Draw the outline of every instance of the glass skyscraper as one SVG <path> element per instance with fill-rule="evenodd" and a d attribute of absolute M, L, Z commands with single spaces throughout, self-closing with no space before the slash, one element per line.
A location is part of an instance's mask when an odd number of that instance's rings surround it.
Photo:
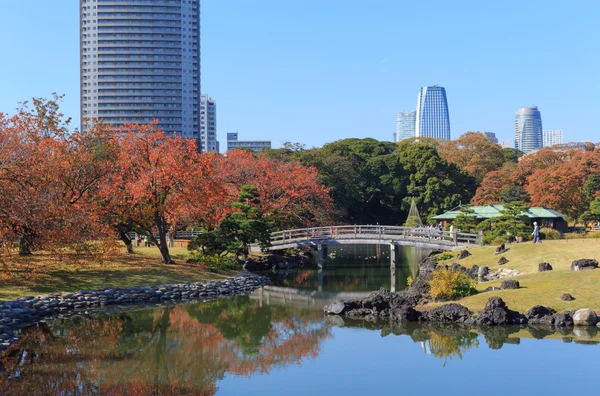
<path fill-rule="evenodd" d="M 200 43 L 200 0 L 80 0 L 81 102 L 82 129 L 87 128 L 82 119 L 102 119 L 105 123 L 117 126 L 127 123 L 148 123 L 158 119 L 158 124 L 165 132 L 188 138 L 197 139 L 200 147 L 201 118 L 200 114 L 201 96 Z"/>
<path fill-rule="evenodd" d="M 416 111 L 410 111 L 408 112 L 398 112 L 396 116 L 396 134 L 395 132 L 396 141 L 401 141 L 406 139 L 415 138 Z"/>
<path fill-rule="evenodd" d="M 530 108 L 521 108 L 517 111 L 515 119 L 515 148 L 527 154 L 543 148 L 543 132 L 541 114 L 537 107 Z"/>
<path fill-rule="evenodd" d="M 449 113 L 446 92 L 444 87 L 435 86 L 424 87 L 419 90 L 416 114 L 416 137 L 428 137 L 443 140 L 451 140 Z"/>

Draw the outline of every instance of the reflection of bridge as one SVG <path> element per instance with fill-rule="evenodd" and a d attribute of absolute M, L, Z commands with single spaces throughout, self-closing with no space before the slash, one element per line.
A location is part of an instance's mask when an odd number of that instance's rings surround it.
<path fill-rule="evenodd" d="M 405 246 L 420 247 L 430 249 L 453 250 L 463 249 L 470 246 L 481 246 L 483 242 L 482 233 L 477 234 L 443 231 L 439 231 L 434 228 L 416 228 L 396 226 L 369 225 L 342 226 L 322 227 L 279 231 L 271 234 L 271 245 L 267 250 L 274 250 L 304 247 L 318 248 L 321 263 L 326 255 L 326 246 L 342 244 L 389 244 L 391 249 L 392 266 L 395 266 L 395 250 L 397 246 Z M 252 245 L 252 251 L 260 251 L 259 245 Z"/>
<path fill-rule="evenodd" d="M 273 286 L 264 286 L 251 293 L 250 298 L 260 301 L 260 305 L 291 305 L 298 306 L 312 310 L 317 310 L 322 311 L 323 307 L 332 301 L 358 299 L 368 296 L 371 292 L 325 292 L 314 290 L 310 290 Z"/>

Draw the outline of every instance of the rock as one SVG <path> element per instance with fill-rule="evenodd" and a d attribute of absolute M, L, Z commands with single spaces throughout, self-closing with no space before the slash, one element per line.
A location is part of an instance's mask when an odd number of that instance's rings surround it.
<path fill-rule="evenodd" d="M 430 291 L 430 286 L 426 281 L 421 279 L 418 279 L 413 281 L 410 287 L 410 292 L 413 293 L 421 295 L 424 298 L 428 296 Z"/>
<path fill-rule="evenodd" d="M 522 315 L 515 311 L 509 310 L 504 301 L 499 297 L 491 297 L 488 301 L 483 309 L 476 318 L 475 323 L 479 325 L 498 325 L 519 324 L 526 323 L 527 319 Z"/>
<path fill-rule="evenodd" d="M 504 265 L 508 263 L 509 262 L 508 258 L 507 260 L 504 256 L 500 258 L 498 262 L 499 265 Z"/>
<path fill-rule="evenodd" d="M 487 266 L 483 266 L 478 268 L 478 277 L 480 278 L 484 278 L 488 275 L 489 271 L 488 267 Z"/>
<path fill-rule="evenodd" d="M 560 299 L 564 301 L 571 301 L 576 299 L 571 295 L 572 294 L 567 293 L 560 295 Z"/>
<path fill-rule="evenodd" d="M 554 319 L 553 315 L 557 312 L 551 308 L 539 305 L 533 307 L 525 313 L 525 316 L 528 324 L 533 324 L 550 325 L 554 324 Z"/>
<path fill-rule="evenodd" d="M 487 287 L 485 290 L 485 292 L 489 292 L 491 291 L 502 290 L 498 287 L 495 287 L 489 286 L 491 287 Z"/>
<path fill-rule="evenodd" d="M 495 255 L 497 255 L 502 254 L 510 250 L 505 247 L 505 244 L 502 244 L 496 248 Z"/>
<path fill-rule="evenodd" d="M 465 307 L 459 304 L 455 303 L 451 303 L 449 304 L 445 304 L 434 309 L 428 312 L 426 316 L 427 320 L 434 322 L 447 323 L 463 323 L 468 320 L 471 316 L 470 311 Z"/>
<path fill-rule="evenodd" d="M 571 270 L 576 270 L 574 271 L 583 270 L 589 270 L 598 268 L 598 261 L 594 259 L 580 259 L 572 262 L 571 266 Z"/>
<path fill-rule="evenodd" d="M 550 271 L 553 270 L 552 266 L 548 263 L 547 262 L 543 262 L 538 265 L 538 272 Z"/>
<path fill-rule="evenodd" d="M 253 272 L 256 271 L 266 271 L 271 270 L 274 264 L 267 262 L 258 262 L 252 259 L 253 258 L 248 258 L 244 264 L 243 267 L 244 270 Z"/>
<path fill-rule="evenodd" d="M 506 289 L 519 289 L 520 287 L 519 281 L 517 280 L 503 280 L 501 284 L 501 289 L 505 290 Z"/>
<path fill-rule="evenodd" d="M 570 312 L 565 312 L 563 313 L 558 313 L 553 316 L 554 320 L 554 325 L 557 327 L 568 327 L 573 326 L 573 320 L 572 316 Z"/>
<path fill-rule="evenodd" d="M 457 259 L 460 260 L 465 258 L 471 256 L 471 254 L 470 252 L 466 250 L 462 250 L 457 256 Z"/>
<path fill-rule="evenodd" d="M 324 312 L 327 314 L 339 315 L 343 314 L 346 310 L 347 308 L 343 301 L 338 301 L 330 304 L 324 307 Z"/>
<path fill-rule="evenodd" d="M 390 319 L 394 321 L 405 322 L 413 322 L 418 321 L 421 317 L 421 312 L 417 311 L 411 307 L 395 307 L 390 312 Z"/>
<path fill-rule="evenodd" d="M 426 279 L 431 279 L 433 273 L 437 268 L 437 259 L 434 257 L 426 257 L 419 265 L 419 276 Z"/>
<path fill-rule="evenodd" d="M 597 324 L 598 320 L 596 313 L 590 309 L 578 309 L 573 315 L 573 324 L 576 326 L 593 326 Z"/>

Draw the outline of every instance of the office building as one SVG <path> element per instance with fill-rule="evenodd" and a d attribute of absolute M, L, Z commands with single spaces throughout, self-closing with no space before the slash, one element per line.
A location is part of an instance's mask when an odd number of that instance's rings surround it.
<path fill-rule="evenodd" d="M 265 150 L 271 149 L 271 141 L 262 141 L 248 140 L 246 141 L 238 140 L 238 132 L 227 132 L 227 151 L 238 149 L 250 149 L 253 153 L 257 154 Z"/>
<path fill-rule="evenodd" d="M 416 114 L 416 123 L 415 125 L 416 137 L 428 137 L 443 140 L 450 140 L 451 138 L 449 113 L 448 108 L 447 97 L 445 88 L 435 85 L 434 86 L 424 87 L 419 90 Z"/>
<path fill-rule="evenodd" d="M 218 152 L 219 150 L 218 143 L 216 138 L 217 134 L 217 110 L 216 101 L 205 94 L 201 94 L 200 121 L 201 119 L 200 128 L 200 147 L 202 152 Z"/>
<path fill-rule="evenodd" d="M 80 0 L 80 55 L 81 71 L 80 82 L 82 129 L 86 128 L 90 120 L 101 119 L 106 123 L 118 126 L 128 123 L 150 123 L 157 119 L 159 127 L 169 134 L 200 140 L 201 71 L 200 66 L 200 0 L 175 1 L 155 0 L 134 1 L 128 0 Z"/>
<path fill-rule="evenodd" d="M 513 142 L 507 141 L 503 141 L 502 146 L 504 148 L 513 148 Z"/>
<path fill-rule="evenodd" d="M 487 138 L 488 136 L 489 141 L 492 143 L 498 144 L 499 143 L 498 139 L 495 134 L 494 132 L 483 132 L 483 133 Z"/>
<path fill-rule="evenodd" d="M 406 139 L 415 138 L 416 111 L 409 111 L 407 112 L 398 112 L 396 116 L 396 126 L 395 141 L 401 141 Z"/>
<path fill-rule="evenodd" d="M 543 147 L 549 147 L 551 146 L 563 144 L 563 130 L 543 130 Z"/>
<path fill-rule="evenodd" d="M 516 114 L 515 121 L 515 147 L 526 155 L 543 147 L 543 132 L 541 114 L 537 107 L 532 107 L 530 108 L 520 108 Z"/>

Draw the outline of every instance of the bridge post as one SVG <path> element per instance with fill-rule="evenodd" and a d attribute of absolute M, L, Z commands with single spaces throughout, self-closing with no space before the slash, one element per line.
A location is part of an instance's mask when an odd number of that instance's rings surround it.
<path fill-rule="evenodd" d="M 323 244 L 320 241 L 317 245 L 318 255 L 318 268 L 322 268 L 326 261 L 327 255 L 327 245 Z"/>
<path fill-rule="evenodd" d="M 457 230 L 455 227 L 452 232 L 452 239 L 454 246 L 457 246 Z"/>
<path fill-rule="evenodd" d="M 397 292 L 396 291 L 396 271 L 395 267 L 391 267 L 393 268 L 390 268 L 390 291 L 393 293 Z"/>
<path fill-rule="evenodd" d="M 397 267 L 396 266 L 397 247 L 394 242 L 390 242 L 389 247 L 390 245 L 390 268 L 394 269 Z"/>
<path fill-rule="evenodd" d="M 323 292 L 323 277 L 322 270 L 320 267 L 318 270 L 318 292 L 319 294 Z"/>
<path fill-rule="evenodd" d="M 478 243 L 480 247 L 483 246 L 483 230 L 479 230 L 478 233 Z"/>

